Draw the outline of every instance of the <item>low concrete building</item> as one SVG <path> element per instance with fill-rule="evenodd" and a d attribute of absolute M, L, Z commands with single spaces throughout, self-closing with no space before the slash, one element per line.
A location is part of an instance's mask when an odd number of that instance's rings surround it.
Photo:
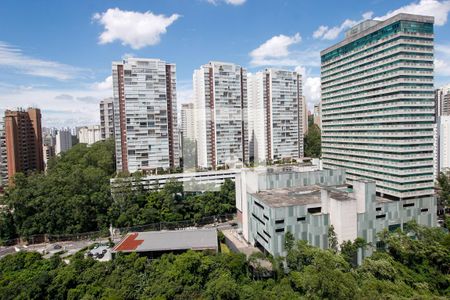
<path fill-rule="evenodd" d="M 291 232 L 297 240 L 306 240 L 309 244 L 322 248 L 328 248 L 328 228 L 333 225 L 339 244 L 348 240 L 352 241 L 358 237 L 363 238 L 374 246 L 377 246 L 377 233 L 386 229 L 393 230 L 403 227 L 406 222 L 414 220 L 423 225 L 432 226 L 436 225 L 436 202 L 434 197 L 400 201 L 394 201 L 376 196 L 375 182 L 367 180 L 356 180 L 352 190 L 345 185 L 345 171 L 341 169 L 329 170 L 306 172 L 279 172 L 271 170 L 242 172 L 236 182 L 238 218 L 244 238 L 253 245 L 258 246 L 274 256 L 286 255 L 284 244 L 286 232 Z M 368 248 L 361 254 L 365 256 L 370 255 L 374 249 Z"/>
<path fill-rule="evenodd" d="M 193 229 L 169 231 L 160 231 L 136 232 L 127 234 L 111 251 L 114 254 L 119 252 L 128 253 L 134 252 L 151 257 L 157 257 L 165 253 L 180 253 L 189 250 L 218 252 L 219 248 L 217 233 L 216 228 L 204 228 L 200 229 Z"/>

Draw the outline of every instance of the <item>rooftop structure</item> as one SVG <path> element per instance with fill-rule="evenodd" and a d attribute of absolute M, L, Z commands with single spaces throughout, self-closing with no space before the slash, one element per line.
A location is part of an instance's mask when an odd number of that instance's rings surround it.
<path fill-rule="evenodd" d="M 214 227 L 207 229 L 193 229 L 170 231 L 161 231 L 139 232 L 129 233 L 112 249 L 111 253 L 126 252 L 134 252 L 153 255 L 162 253 L 163 252 L 174 252 L 190 250 L 194 250 L 198 251 L 209 250 L 216 252 L 218 251 L 218 244 L 217 231 Z"/>

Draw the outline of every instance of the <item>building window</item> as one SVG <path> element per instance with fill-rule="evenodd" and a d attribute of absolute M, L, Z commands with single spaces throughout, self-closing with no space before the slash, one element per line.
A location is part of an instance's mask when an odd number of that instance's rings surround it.
<path fill-rule="evenodd" d="M 428 212 L 428 208 L 423 208 L 422 207 L 421 212 Z"/>
<path fill-rule="evenodd" d="M 275 220 L 275 224 L 284 224 L 284 219 L 282 220 Z"/>
<path fill-rule="evenodd" d="M 321 207 L 315 207 L 313 208 L 308 208 L 308 213 L 313 214 L 322 212 L 321 211 Z"/>
<path fill-rule="evenodd" d="M 270 238 L 272 237 L 268 234 L 270 233 L 268 233 L 264 230 L 263 229 L 264 234 L 265 234 Z"/>
<path fill-rule="evenodd" d="M 376 219 L 385 218 L 386 216 L 386 214 L 381 214 L 383 215 L 378 215 L 377 214 Z"/>
<path fill-rule="evenodd" d="M 259 203 L 255 201 L 254 200 L 254 204 L 262 209 L 264 209 L 264 207 Z"/>
<path fill-rule="evenodd" d="M 269 218 L 265 215 L 262 216 L 267 220 L 269 220 Z"/>
<path fill-rule="evenodd" d="M 252 212 L 252 216 L 257 220 L 264 225 L 265 225 L 265 222 L 264 222 L 253 213 Z"/>
<path fill-rule="evenodd" d="M 261 238 L 267 243 L 268 243 L 268 240 L 264 237 L 258 232 L 257 231 L 257 235 Z"/>
<path fill-rule="evenodd" d="M 412 203 L 407 203 L 403 204 L 403 207 L 412 207 L 416 204 Z"/>
<path fill-rule="evenodd" d="M 399 224 L 392 224 L 394 225 L 389 225 L 388 228 L 389 232 L 392 232 L 396 230 L 402 226 Z"/>
<path fill-rule="evenodd" d="M 297 221 L 305 221 L 306 219 L 306 217 L 299 217 L 298 216 Z"/>
<path fill-rule="evenodd" d="M 376 211 L 381 211 L 383 209 L 380 207 L 378 207 L 377 206 Z"/>
<path fill-rule="evenodd" d="M 279 233 L 280 232 L 284 232 L 285 231 L 284 228 L 278 228 L 280 229 L 276 229 L 275 232 Z"/>

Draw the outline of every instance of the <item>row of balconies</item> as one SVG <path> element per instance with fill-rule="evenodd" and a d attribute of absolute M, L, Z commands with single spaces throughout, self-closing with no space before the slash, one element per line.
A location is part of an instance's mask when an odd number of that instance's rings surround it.
<path fill-rule="evenodd" d="M 330 132 L 324 133 L 323 132 L 322 137 L 337 137 L 341 136 L 346 137 L 383 137 L 387 138 L 396 137 L 408 137 L 427 136 L 431 136 L 433 135 L 433 131 L 403 131 L 397 132 L 393 131 L 391 132 Z"/>
<path fill-rule="evenodd" d="M 333 97 L 329 97 L 329 100 L 322 98 L 322 104 L 327 104 L 350 100 L 362 98 L 366 98 L 372 96 L 376 96 L 382 94 L 397 92 L 405 91 L 410 92 L 433 92 L 433 87 L 406 86 L 399 86 L 395 87 L 387 88 L 369 92 L 354 94 L 349 94 L 346 96 Z M 409 98 L 409 96 L 406 97 Z"/>
<path fill-rule="evenodd" d="M 380 165 L 396 167 L 400 168 L 405 167 L 428 167 L 432 168 L 433 161 L 432 157 L 426 161 L 419 160 L 412 162 L 404 162 L 406 161 L 400 162 L 392 161 L 384 159 L 380 160 L 381 159 L 373 159 L 361 157 L 345 155 L 341 155 L 333 153 L 323 152 L 323 156 L 324 158 L 341 160 L 345 160 L 349 162 L 360 163 L 365 163 L 371 165 L 371 164 L 376 166 Z"/>
<path fill-rule="evenodd" d="M 380 130 L 385 130 L 383 131 L 389 130 L 393 131 L 410 130 L 412 129 L 417 130 L 434 129 L 434 124 L 431 123 L 425 124 L 418 123 L 420 124 L 413 124 L 391 125 L 375 125 L 353 126 L 345 127 L 341 126 L 335 128 L 331 126 L 327 126 L 327 128 L 321 131 L 324 132 L 330 133 L 335 132 L 348 132 L 357 131 Z"/>
<path fill-rule="evenodd" d="M 425 102 L 423 101 L 398 101 L 396 102 L 391 102 L 365 106 L 352 106 L 346 109 L 338 109 L 322 111 L 322 118 L 329 115 L 337 115 L 352 112 L 356 112 L 382 109 L 386 108 L 399 107 L 415 107 L 434 108 L 434 103 L 430 101 Z"/>
<path fill-rule="evenodd" d="M 330 83 L 334 83 L 335 80 L 347 78 L 354 76 L 367 76 L 372 73 L 379 71 L 385 71 L 393 68 L 391 66 L 399 66 L 406 67 L 410 66 L 423 68 L 424 67 L 431 68 L 434 66 L 428 62 L 428 64 L 422 63 L 406 62 L 400 61 L 400 59 L 396 57 L 392 57 L 364 66 L 358 68 L 354 67 L 346 71 L 341 72 L 337 71 L 331 75 L 325 76 L 322 72 L 321 77 L 321 81 L 323 84 Z M 370 72 L 365 72 L 368 70 L 373 70 Z"/>
<path fill-rule="evenodd" d="M 323 122 L 326 120 L 322 120 L 322 126 L 324 129 L 327 128 L 327 125 L 342 125 L 363 124 L 368 124 L 366 123 L 372 124 L 376 122 L 377 123 L 382 123 L 407 122 L 428 121 L 433 122 L 435 118 L 434 116 L 430 116 L 410 117 L 405 117 L 401 116 L 403 117 L 392 117 L 372 119 L 367 119 L 349 120 L 345 120 L 329 122 Z"/>
<path fill-rule="evenodd" d="M 326 92 L 322 91 L 322 98 L 332 98 L 340 96 L 350 95 L 355 93 L 359 93 L 363 91 L 374 89 L 380 90 L 378 88 L 382 87 L 389 86 L 396 84 L 420 84 L 418 83 L 425 84 L 430 84 L 431 88 L 433 84 L 433 79 L 424 77 L 424 78 L 419 80 L 415 78 L 407 78 L 399 77 L 401 78 L 392 79 L 376 83 L 364 85 L 357 85 L 355 84 L 351 85 L 345 89 L 339 89 L 338 91 L 334 91 Z M 412 88 L 416 88 L 413 85 Z"/>
<path fill-rule="evenodd" d="M 348 114 L 343 114 L 332 116 L 322 116 L 322 121 L 333 120 L 337 120 L 356 119 L 364 117 L 387 116 L 393 115 L 414 114 L 434 114 L 435 112 L 434 108 L 422 108 L 420 109 L 403 109 L 385 110 L 381 110 L 368 112 L 364 112 Z"/>
<path fill-rule="evenodd" d="M 396 47 L 386 51 L 381 51 L 377 54 L 366 58 L 343 64 L 337 67 L 329 69 L 322 69 L 322 76 L 325 77 L 338 72 L 344 72 L 345 70 L 349 70 L 355 68 L 359 66 L 366 65 L 371 62 L 378 61 L 382 61 L 394 58 L 398 59 L 396 54 L 403 52 L 409 52 L 429 54 L 432 59 L 433 54 L 433 50 L 419 47 L 415 47 L 408 45 L 409 46 L 404 45 L 402 46 L 400 42 L 397 46 L 392 46 Z M 427 60 L 427 58 L 423 56 L 420 56 L 420 60 Z M 386 58 L 389 56 L 393 56 L 394 57 Z M 414 55 L 413 53 L 408 55 Z"/>
<path fill-rule="evenodd" d="M 405 153 L 427 151 L 434 151 L 434 147 L 429 145 L 416 145 L 408 147 L 398 146 L 381 146 L 376 144 L 374 145 L 369 144 L 367 145 L 362 145 L 351 143 L 344 143 L 340 142 L 336 143 L 322 141 L 322 147 L 325 148 L 353 149 L 366 150 L 382 151 L 391 152 Z"/>
<path fill-rule="evenodd" d="M 324 153 L 323 160 L 324 166 L 328 163 L 339 165 L 345 168 L 357 168 L 354 172 L 365 173 L 365 175 L 372 174 L 373 177 L 376 174 L 376 177 L 381 178 L 394 180 L 400 182 L 405 183 L 413 181 L 417 181 L 426 180 L 430 178 L 430 175 L 418 175 L 420 174 L 429 173 L 433 173 L 433 165 L 427 168 L 419 169 L 412 169 L 402 170 L 389 168 L 385 168 L 380 166 L 371 165 L 367 165 L 360 163 L 356 163 L 348 161 L 337 161 L 332 158 L 328 158 Z M 402 177 L 398 177 L 407 175 L 416 175 L 418 176 Z M 368 171 L 364 171 L 358 170 L 362 168 Z M 376 173 L 375 171 L 383 173 L 384 174 Z M 412 180 L 408 179 L 412 177 Z M 433 178 L 432 174 L 431 178 Z"/>
<path fill-rule="evenodd" d="M 422 37 L 433 39 L 435 35 L 431 34 L 410 34 L 403 32 L 399 32 L 399 33 L 383 38 L 373 43 L 369 43 L 362 47 L 355 50 L 334 58 L 330 59 L 325 62 L 321 63 L 321 67 L 327 67 L 337 63 L 345 63 L 345 59 L 350 57 L 356 58 L 362 56 L 366 56 L 371 53 L 375 52 L 381 49 L 385 49 L 397 43 L 400 40 L 394 40 L 398 37 L 402 36 L 402 40 L 403 40 L 409 43 L 415 42 L 419 43 L 423 45 L 433 45 L 433 41 L 421 40 L 416 39 L 417 36 Z M 393 40 L 392 42 L 386 44 L 380 47 L 376 48 L 375 47 L 389 40 Z M 373 48 L 371 51 L 365 51 L 369 48 Z"/>
<path fill-rule="evenodd" d="M 322 89 L 328 89 L 332 88 L 336 86 L 340 88 L 344 88 L 353 85 L 377 81 L 392 77 L 417 75 L 415 76 L 432 76 L 434 72 L 430 71 L 424 71 L 406 70 L 402 70 L 397 67 L 397 65 L 389 66 L 389 71 L 377 69 L 368 72 L 364 72 L 361 74 L 343 77 L 335 81 L 326 83 L 322 83 Z"/>
<path fill-rule="evenodd" d="M 407 99 L 418 99 L 422 100 L 426 98 L 429 100 L 434 101 L 434 93 L 430 93 L 429 95 L 419 94 L 411 94 L 400 93 L 393 95 L 385 95 L 380 97 L 376 97 L 368 99 L 363 97 L 359 97 L 364 100 L 352 100 L 341 103 L 337 103 L 337 100 L 332 103 L 322 102 L 322 113 L 327 110 L 333 110 L 337 108 L 348 107 L 353 107 L 357 105 L 375 103 L 387 101 Z"/>
<path fill-rule="evenodd" d="M 335 138 L 324 136 L 322 139 L 323 142 L 337 143 L 341 143 L 345 142 L 350 143 L 355 143 L 376 144 L 380 144 L 380 143 L 392 145 L 419 144 L 431 144 L 435 143 L 433 138 L 427 139 L 409 139 L 397 140 L 375 139 L 357 139 L 357 141 L 354 137 L 344 138 Z"/>
<path fill-rule="evenodd" d="M 339 149 L 323 146 L 322 147 L 322 153 L 327 153 L 347 155 L 354 155 L 370 157 L 385 158 L 393 159 L 398 160 L 407 160 L 416 159 L 433 158 L 434 156 L 431 148 L 428 153 L 420 153 L 420 152 L 412 154 L 398 154 L 398 152 L 392 153 L 367 151 L 361 150 L 363 151 L 359 151 L 344 149 Z M 344 146 L 339 148 L 345 148 Z M 378 151 L 380 149 L 374 149 Z"/>

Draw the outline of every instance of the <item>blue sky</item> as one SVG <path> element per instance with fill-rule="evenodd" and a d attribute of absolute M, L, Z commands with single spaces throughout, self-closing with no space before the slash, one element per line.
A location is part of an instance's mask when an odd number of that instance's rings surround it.
<path fill-rule="evenodd" d="M 239 64 L 254 72 L 269 66 L 273 66 L 296 70 L 304 74 L 304 89 L 310 108 L 320 97 L 319 51 L 341 40 L 345 30 L 364 19 L 370 18 L 383 19 L 399 11 L 436 16 L 436 87 L 450 82 L 450 24 L 447 19 L 450 8 L 450 1 L 426 0 L 307 1 L 303 0 L 133 0 L 126 1 L 57 0 L 3 0 L 0 11 L 0 109 L 33 106 L 42 108 L 44 126 L 70 126 L 98 123 L 98 101 L 111 95 L 111 62 L 129 56 L 158 58 L 177 64 L 178 98 L 179 103 L 190 101 L 192 91 L 191 80 L 193 70 L 211 60 L 229 61 Z"/>

